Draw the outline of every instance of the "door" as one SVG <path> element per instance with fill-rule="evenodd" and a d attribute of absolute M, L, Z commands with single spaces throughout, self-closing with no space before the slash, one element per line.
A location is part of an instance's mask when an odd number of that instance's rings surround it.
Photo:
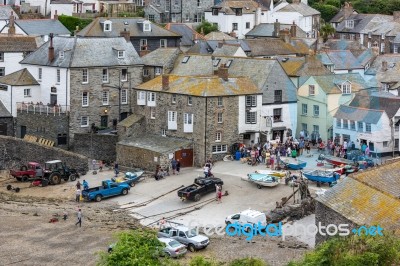
<path fill-rule="evenodd" d="M 20 130 L 21 128 L 21 138 L 25 138 L 24 137 L 26 134 L 26 126 L 21 126 Z"/>
<path fill-rule="evenodd" d="M 7 123 L 1 123 L 0 126 L 0 135 L 4 135 L 7 136 Z"/>
<path fill-rule="evenodd" d="M 105 116 L 101 116 L 100 126 L 103 128 L 107 128 L 108 124 L 108 117 L 107 115 Z"/>
<path fill-rule="evenodd" d="M 184 167 L 192 167 L 193 165 L 193 149 L 184 149 L 175 152 L 175 159 L 180 161 L 182 169 Z"/>
<path fill-rule="evenodd" d="M 120 115 L 120 121 L 121 121 L 127 118 L 128 114 L 128 112 L 122 112 Z"/>

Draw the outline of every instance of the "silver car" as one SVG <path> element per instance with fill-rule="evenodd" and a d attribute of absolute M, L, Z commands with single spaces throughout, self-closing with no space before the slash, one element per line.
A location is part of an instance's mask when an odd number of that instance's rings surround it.
<path fill-rule="evenodd" d="M 166 246 L 163 250 L 169 257 L 173 257 L 174 258 L 182 256 L 186 254 L 187 253 L 187 249 L 186 246 L 173 239 L 169 238 L 158 238 L 160 242 L 164 243 Z"/>

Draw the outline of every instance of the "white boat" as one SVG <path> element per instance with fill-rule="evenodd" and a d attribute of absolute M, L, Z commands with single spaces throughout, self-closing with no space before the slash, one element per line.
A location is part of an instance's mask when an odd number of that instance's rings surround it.
<path fill-rule="evenodd" d="M 256 184 L 257 184 L 257 188 L 261 189 L 263 186 L 268 187 L 274 187 L 280 184 L 280 180 L 279 177 L 274 176 L 265 174 L 255 173 L 252 173 L 248 174 L 248 180 Z"/>

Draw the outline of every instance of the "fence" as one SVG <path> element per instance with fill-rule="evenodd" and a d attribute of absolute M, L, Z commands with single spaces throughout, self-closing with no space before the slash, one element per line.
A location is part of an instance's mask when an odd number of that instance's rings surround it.
<path fill-rule="evenodd" d="M 53 115 L 58 115 L 65 114 L 69 113 L 70 109 L 70 106 L 64 105 L 47 105 L 40 103 L 35 103 L 37 104 L 31 103 L 17 102 L 17 111 L 20 112 L 24 112 L 28 113 L 31 112 L 40 114 Z"/>

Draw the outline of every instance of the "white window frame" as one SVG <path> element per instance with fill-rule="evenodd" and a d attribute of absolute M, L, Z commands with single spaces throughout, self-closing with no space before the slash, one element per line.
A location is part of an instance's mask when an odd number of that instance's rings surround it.
<path fill-rule="evenodd" d="M 364 123 L 361 121 L 357 121 L 357 131 L 360 132 L 364 132 Z M 363 127 L 360 127 L 360 123 L 361 125 Z"/>
<path fill-rule="evenodd" d="M 126 89 L 121 89 L 121 104 L 128 104 L 128 90 Z"/>
<path fill-rule="evenodd" d="M 60 59 L 64 59 L 65 55 L 64 51 L 59 51 L 59 57 Z"/>
<path fill-rule="evenodd" d="M 314 96 L 315 94 L 315 85 L 310 85 L 309 84 L 308 89 L 309 96 Z"/>
<path fill-rule="evenodd" d="M 172 94 L 171 97 L 171 102 L 172 104 L 176 104 L 176 99 L 177 95 L 176 94 Z"/>
<path fill-rule="evenodd" d="M 185 21 L 190 21 L 190 14 L 186 13 L 188 14 L 185 14 Z"/>
<path fill-rule="evenodd" d="M 88 69 L 86 68 L 84 69 L 82 69 L 82 83 L 84 84 L 88 84 L 89 80 L 88 73 Z"/>
<path fill-rule="evenodd" d="M 89 117 L 87 116 L 81 116 L 80 122 L 80 126 L 83 127 L 89 127 Z M 84 123 L 85 122 L 87 123 Z"/>
<path fill-rule="evenodd" d="M 109 81 L 109 72 L 107 68 L 103 68 L 102 71 L 102 82 L 104 83 L 108 83 Z"/>
<path fill-rule="evenodd" d="M 345 83 L 343 84 L 342 85 L 342 94 L 351 94 L 351 84 Z"/>
<path fill-rule="evenodd" d="M 228 149 L 227 150 L 227 145 L 225 144 L 220 144 L 218 145 L 213 145 L 212 148 L 212 153 L 214 154 L 223 153 L 227 153 Z"/>
<path fill-rule="evenodd" d="M 313 115 L 314 117 L 318 117 L 320 113 L 319 110 L 319 105 L 313 105 Z"/>
<path fill-rule="evenodd" d="M 371 123 L 366 123 L 365 126 L 365 132 L 367 133 L 371 133 L 372 131 L 372 127 Z"/>
<path fill-rule="evenodd" d="M 150 119 L 155 119 L 155 108 L 154 107 L 150 107 Z"/>
<path fill-rule="evenodd" d="M 56 71 L 56 83 L 59 84 L 60 84 L 61 80 L 61 71 L 62 70 L 58 69 Z"/>
<path fill-rule="evenodd" d="M 217 99 L 217 105 L 218 107 L 222 107 L 223 105 L 223 97 L 221 96 L 220 95 Z"/>
<path fill-rule="evenodd" d="M 151 23 L 146 22 L 144 23 L 143 24 L 143 30 L 144 32 L 148 32 L 151 31 Z"/>
<path fill-rule="evenodd" d="M 193 99 L 192 96 L 188 96 L 188 104 L 190 107 L 193 103 Z"/>
<path fill-rule="evenodd" d="M 137 105 L 146 105 L 146 92 L 144 91 L 137 91 Z"/>
<path fill-rule="evenodd" d="M 167 48 L 167 39 L 160 39 L 160 48 Z"/>
<path fill-rule="evenodd" d="M 120 59 L 125 58 L 125 51 L 123 50 L 118 50 L 117 53 L 117 58 Z"/>
<path fill-rule="evenodd" d="M 82 92 L 82 107 L 88 107 L 89 105 L 89 92 L 85 91 L 86 92 Z"/>
<path fill-rule="evenodd" d="M 352 29 L 354 28 L 354 20 L 346 20 L 345 23 L 345 28 Z"/>
<path fill-rule="evenodd" d="M 191 113 L 184 113 L 184 132 L 187 133 L 192 133 L 193 131 L 193 121 L 194 115 Z"/>
<path fill-rule="evenodd" d="M 155 75 L 158 76 L 162 74 L 162 68 L 160 67 L 155 67 Z"/>
<path fill-rule="evenodd" d="M 42 68 L 38 68 L 38 81 L 41 81 L 42 80 L 43 70 Z"/>
<path fill-rule="evenodd" d="M 343 119 L 342 128 L 347 129 L 349 128 L 349 121 L 347 119 Z"/>
<path fill-rule="evenodd" d="M 257 124 L 257 112 L 253 112 L 247 111 L 245 114 L 245 124 Z"/>
<path fill-rule="evenodd" d="M 339 118 L 337 118 L 336 121 L 336 127 L 338 128 L 342 128 L 342 120 Z"/>
<path fill-rule="evenodd" d="M 238 23 L 234 22 L 236 23 L 232 23 L 232 31 L 238 30 L 239 26 Z"/>
<path fill-rule="evenodd" d="M 101 97 L 102 103 L 102 105 L 109 105 L 109 91 L 102 91 Z"/>
<path fill-rule="evenodd" d="M 382 144 L 384 148 L 386 148 L 390 146 L 388 144 L 390 143 L 387 141 L 383 141 L 383 144 Z"/>
<path fill-rule="evenodd" d="M 142 51 L 149 50 L 147 49 L 148 47 L 147 39 L 140 39 L 140 51 Z"/>
<path fill-rule="evenodd" d="M 257 96 L 255 95 L 247 95 L 245 98 L 245 103 L 246 107 L 256 107 L 257 105 Z"/>
<path fill-rule="evenodd" d="M 302 115 L 307 115 L 308 113 L 308 105 L 303 103 L 302 106 Z"/>
<path fill-rule="evenodd" d="M 215 137 L 215 142 L 221 142 L 222 140 L 222 132 L 216 132 Z"/>
<path fill-rule="evenodd" d="M 223 124 L 223 114 L 224 113 L 221 112 L 217 113 L 217 123 L 221 124 L 222 122 Z"/>
<path fill-rule="evenodd" d="M 147 92 L 147 106 L 155 107 L 156 105 L 156 93 L 154 92 Z"/>
<path fill-rule="evenodd" d="M 197 7 L 200 8 L 201 8 L 201 0 L 197 0 Z"/>
<path fill-rule="evenodd" d="M 319 134 L 319 129 L 320 129 L 319 125 L 313 125 L 313 132 L 314 132 L 318 134 Z"/>
<path fill-rule="evenodd" d="M 168 130 L 177 130 L 177 112 L 175 111 L 168 111 Z"/>
<path fill-rule="evenodd" d="M 350 120 L 350 130 L 354 130 L 355 132 L 356 128 L 356 121 Z"/>
<path fill-rule="evenodd" d="M 166 135 L 166 129 L 161 129 L 161 135 L 165 137 Z"/>
<path fill-rule="evenodd" d="M 128 69 L 124 68 L 122 69 L 121 70 L 121 81 L 127 81 L 128 79 Z"/>
<path fill-rule="evenodd" d="M 25 98 L 30 97 L 32 97 L 31 93 L 31 89 L 29 88 L 25 88 L 24 91 L 24 96 Z"/>
<path fill-rule="evenodd" d="M 148 77 L 149 75 L 149 69 L 143 69 L 143 75 L 144 77 Z"/>
<path fill-rule="evenodd" d="M 112 31 L 112 25 L 111 21 L 108 21 L 104 22 L 104 30 L 105 32 L 109 32 Z"/>

